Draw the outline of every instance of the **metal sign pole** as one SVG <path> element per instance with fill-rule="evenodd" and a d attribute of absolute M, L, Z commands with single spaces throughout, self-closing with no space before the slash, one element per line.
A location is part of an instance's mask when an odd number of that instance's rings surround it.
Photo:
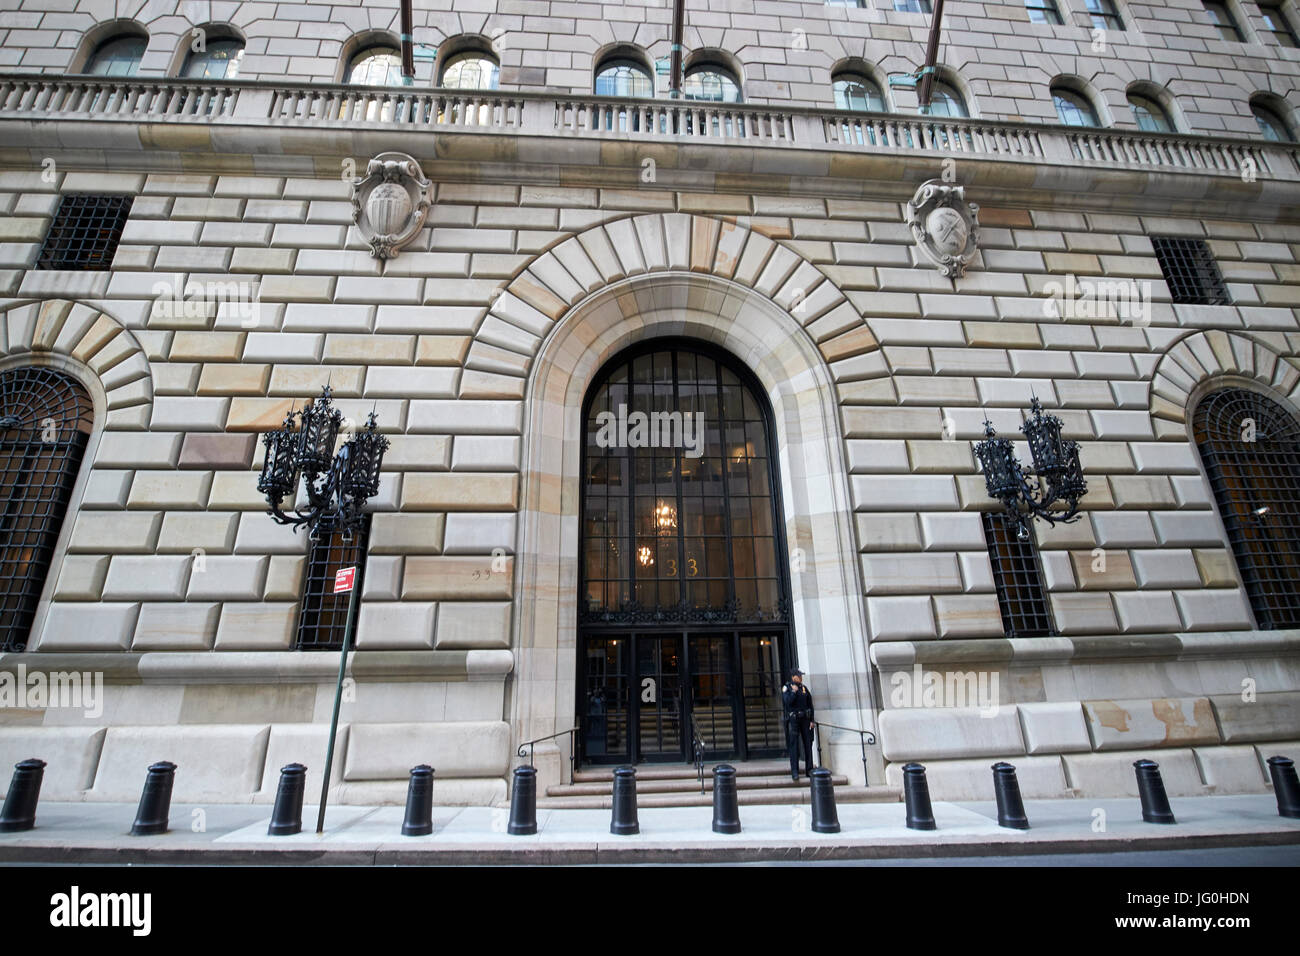
<path fill-rule="evenodd" d="M 353 631 L 357 605 L 355 576 L 349 591 L 349 604 L 340 656 L 338 674 L 328 744 L 316 831 L 320 835 L 323 830 L 332 767 L 347 659 Z"/>

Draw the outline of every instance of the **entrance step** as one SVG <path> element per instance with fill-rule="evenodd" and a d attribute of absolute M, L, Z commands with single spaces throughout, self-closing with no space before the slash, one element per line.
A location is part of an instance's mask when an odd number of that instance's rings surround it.
<path fill-rule="evenodd" d="M 788 786 L 759 789 L 738 789 L 737 796 L 739 806 L 774 805 L 806 805 L 811 803 L 811 792 L 808 786 L 797 787 L 786 777 Z M 712 806 L 712 793 L 701 794 L 697 786 L 693 791 L 666 793 L 644 793 L 638 785 L 638 808 Z M 837 786 L 834 791 L 837 804 L 854 803 L 900 803 L 901 789 L 894 787 L 881 786 L 865 787 Z M 537 805 L 539 809 L 612 809 L 612 795 L 580 796 L 538 798 Z"/>
<path fill-rule="evenodd" d="M 697 770 L 692 764 L 637 764 L 637 774 L 638 788 L 644 781 L 655 780 L 688 779 L 697 780 Z M 758 760 L 732 763 L 738 778 L 781 774 L 789 779 L 789 764 L 787 760 Z M 589 767 L 574 773 L 574 783 L 602 782 L 612 785 L 614 767 L 593 768 Z M 705 779 L 711 778 L 713 766 L 721 762 L 705 762 Z"/>

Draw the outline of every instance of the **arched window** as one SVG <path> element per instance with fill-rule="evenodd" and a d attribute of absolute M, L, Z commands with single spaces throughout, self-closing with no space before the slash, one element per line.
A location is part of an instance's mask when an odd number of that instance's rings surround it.
<path fill-rule="evenodd" d="M 186 56 L 180 75 L 189 78 L 216 79 L 236 79 L 244 50 L 244 44 L 242 40 L 232 37 L 220 37 L 206 40 L 203 51 L 191 50 Z"/>
<path fill-rule="evenodd" d="M 788 618 L 790 606 L 771 415 L 764 394 L 751 375 L 730 356 L 687 340 L 660 340 L 614 358 L 597 377 L 586 401 L 580 540 L 578 709 L 584 759 L 593 762 L 683 758 L 694 728 L 711 756 L 742 758 L 778 754 L 785 740 L 779 726 L 781 670 L 793 662 Z"/>
<path fill-rule="evenodd" d="M 645 66 L 635 60 L 627 58 L 614 58 L 603 61 L 597 69 L 594 85 L 595 95 L 631 98 L 652 98 L 654 94 L 654 80 Z"/>
<path fill-rule="evenodd" d="M 833 89 L 836 108 L 844 110 L 883 112 L 886 108 L 883 95 L 879 86 L 866 76 L 855 73 L 844 72 L 833 76 Z"/>
<path fill-rule="evenodd" d="M 147 38 L 137 34 L 119 34 L 100 43 L 88 59 L 83 73 L 99 76 L 135 76 L 147 46 Z"/>
<path fill-rule="evenodd" d="M 1064 87 L 1052 87 L 1051 94 L 1058 117 L 1063 125 L 1081 127 L 1096 127 L 1100 125 L 1095 109 L 1084 95 Z"/>
<path fill-rule="evenodd" d="M 498 88 L 499 78 L 499 65 L 495 59 L 478 50 L 468 50 L 450 57 L 442 68 L 439 85 L 447 88 L 467 90 L 492 90 Z"/>
<path fill-rule="evenodd" d="M 1265 139 L 1275 142 L 1292 142 L 1294 138 L 1289 127 L 1275 111 L 1260 103 L 1251 103 L 1251 109 L 1261 133 Z"/>
<path fill-rule="evenodd" d="M 734 103 L 741 102 L 740 86 L 730 71 L 716 64 L 702 64 L 688 70 L 683 80 L 682 93 L 684 99 Z"/>
<path fill-rule="evenodd" d="M 402 84 L 400 51 L 394 47 L 384 45 L 368 46 L 357 52 L 349 62 L 343 78 L 345 83 L 366 86 L 394 86 Z"/>
<path fill-rule="evenodd" d="M 1257 393 L 1237 387 L 1210 392 L 1197 406 L 1193 418 L 1193 434 L 1215 496 L 1247 595 L 1261 629 L 1300 627 L 1300 423 L 1279 404 Z"/>
<path fill-rule="evenodd" d="M 1174 132 L 1174 126 L 1167 112 L 1155 100 L 1135 94 L 1129 94 L 1127 99 L 1139 129 L 1151 132 Z"/>
<path fill-rule="evenodd" d="M 0 373 L 0 651 L 24 651 L 31 628 L 92 426 L 92 403 L 84 388 L 70 376 L 47 367 L 24 367 Z"/>
<path fill-rule="evenodd" d="M 930 115 L 936 116 L 959 117 L 968 117 L 969 113 L 966 105 L 960 93 L 948 83 L 937 81 L 932 84 L 931 94 Z"/>

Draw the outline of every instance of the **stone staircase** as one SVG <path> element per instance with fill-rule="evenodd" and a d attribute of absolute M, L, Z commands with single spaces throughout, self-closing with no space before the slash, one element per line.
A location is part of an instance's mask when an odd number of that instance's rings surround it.
<path fill-rule="evenodd" d="M 689 764 L 642 764 L 637 767 L 638 808 L 697 806 L 712 806 L 712 768 L 717 762 L 705 764 L 704 794 L 700 789 L 696 768 Z M 796 784 L 790 777 L 788 760 L 762 760 L 730 763 L 736 768 L 738 802 L 741 806 L 810 804 L 810 783 L 804 775 Z M 538 808 L 563 809 L 607 809 L 612 807 L 613 767 L 579 770 L 572 783 L 549 786 L 537 802 Z M 901 798 L 900 788 L 884 786 L 851 787 L 843 775 L 832 775 L 837 803 L 866 802 L 898 802 Z"/>

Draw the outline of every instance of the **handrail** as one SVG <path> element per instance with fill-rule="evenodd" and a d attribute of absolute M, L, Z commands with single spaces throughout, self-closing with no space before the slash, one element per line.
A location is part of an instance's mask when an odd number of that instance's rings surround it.
<path fill-rule="evenodd" d="M 824 765 L 822 756 L 820 728 L 824 726 L 833 730 L 839 730 L 859 734 L 864 774 L 864 785 L 869 785 L 868 766 L 866 747 L 870 745 L 876 745 L 877 741 L 873 731 L 865 730 L 822 722 L 814 719 L 814 728 L 817 732 L 816 736 L 819 767 Z"/>
<path fill-rule="evenodd" d="M 530 766 L 535 768 L 534 759 L 534 744 L 558 738 L 567 734 L 570 735 L 570 759 L 571 769 L 570 778 L 571 782 L 576 769 L 576 750 L 577 734 L 581 725 L 575 725 L 574 727 L 545 736 L 526 741 L 520 743 L 517 749 L 517 757 L 522 758 L 527 757 Z M 528 754 L 524 752 L 524 747 L 528 747 Z"/>
<path fill-rule="evenodd" d="M 704 780 L 704 740 L 697 730 L 694 714 L 689 716 L 690 731 L 692 739 L 693 761 L 696 768 L 701 794 L 706 792 Z"/>
<path fill-rule="evenodd" d="M 941 154 L 1003 161 L 1250 177 L 1300 178 L 1296 147 L 1253 138 L 1166 133 L 981 119 L 849 111 L 813 107 L 654 99 L 499 90 L 356 86 L 346 84 L 152 77 L 116 77 L 0 72 L 0 117 L 109 121 L 263 125 L 286 127 L 399 127 L 406 131 L 674 141 L 881 153 Z"/>

